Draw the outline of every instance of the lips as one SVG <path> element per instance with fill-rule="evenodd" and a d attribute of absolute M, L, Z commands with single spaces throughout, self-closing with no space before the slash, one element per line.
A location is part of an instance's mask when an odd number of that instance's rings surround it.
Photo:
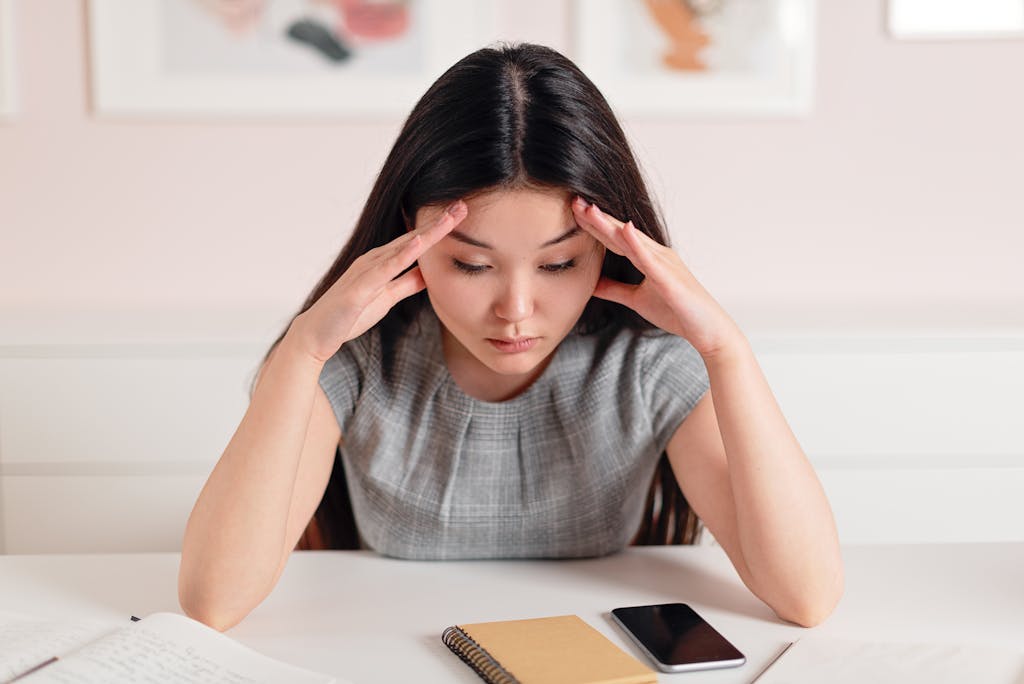
<path fill-rule="evenodd" d="M 540 338 L 524 336 L 515 338 L 488 338 L 487 341 L 498 350 L 502 352 L 510 353 L 526 351 L 532 348 Z"/>

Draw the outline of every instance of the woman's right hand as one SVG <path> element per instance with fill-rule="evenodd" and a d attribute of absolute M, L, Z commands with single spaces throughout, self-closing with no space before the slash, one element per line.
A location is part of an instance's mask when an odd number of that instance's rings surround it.
<path fill-rule="evenodd" d="M 397 277 L 465 218 L 468 211 L 465 202 L 458 200 L 424 227 L 407 233 L 386 244 L 363 253 L 308 310 L 297 316 L 289 330 L 303 350 L 321 363 L 333 356 L 344 343 L 361 335 L 381 320 L 396 303 L 422 290 L 426 287 L 418 266 Z"/>

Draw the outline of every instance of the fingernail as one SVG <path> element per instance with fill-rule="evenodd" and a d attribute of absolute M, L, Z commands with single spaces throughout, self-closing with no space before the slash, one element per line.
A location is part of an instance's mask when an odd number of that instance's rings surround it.
<path fill-rule="evenodd" d="M 453 216 L 459 216 L 465 209 L 465 204 L 461 200 L 457 200 L 451 204 L 447 207 L 447 213 Z"/>
<path fill-rule="evenodd" d="M 575 203 L 579 206 L 583 208 L 585 208 L 589 205 L 587 201 L 581 196 L 577 196 L 575 200 Z"/>

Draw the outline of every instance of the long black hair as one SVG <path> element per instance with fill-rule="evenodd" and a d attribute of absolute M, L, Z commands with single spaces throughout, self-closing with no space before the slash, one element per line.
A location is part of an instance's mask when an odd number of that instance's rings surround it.
<path fill-rule="evenodd" d="M 385 161 L 347 244 L 305 301 L 297 316 L 311 307 L 362 253 L 398 238 L 413 225 L 418 209 L 445 204 L 495 190 L 556 189 L 578 194 L 615 217 L 632 224 L 661 244 L 669 243 L 659 211 L 655 208 L 625 135 L 609 105 L 596 86 L 569 58 L 542 45 L 519 43 L 482 48 L 458 61 L 433 83 L 411 111 Z M 359 542 L 340 457 L 337 453 L 329 485 L 300 547 L 358 548 Z M 581 334 L 607 333 L 626 327 L 641 331 L 655 328 L 628 307 L 591 297 L 575 328 Z M 398 303 L 379 323 L 385 375 L 391 372 L 393 347 L 422 307 L 429 304 L 424 290 Z M 644 278 L 628 259 L 606 250 L 601 274 L 634 285 Z M 656 485 L 664 472 L 675 485 L 664 454 L 654 480 Z M 693 518 L 687 507 L 674 517 Z M 283 339 L 287 326 L 271 347 L 271 351 Z M 652 527 L 649 515 L 641 530 Z M 664 504 L 671 496 L 654 497 Z"/>

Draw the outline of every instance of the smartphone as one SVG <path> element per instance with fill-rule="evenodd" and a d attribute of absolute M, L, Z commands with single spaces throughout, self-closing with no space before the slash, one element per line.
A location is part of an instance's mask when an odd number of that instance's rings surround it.
<path fill-rule="evenodd" d="M 743 665 L 746 660 L 744 655 L 685 603 L 667 603 L 662 604 L 616 608 L 611 611 L 612 618 L 663 672 L 679 672 L 734 667 Z"/>

